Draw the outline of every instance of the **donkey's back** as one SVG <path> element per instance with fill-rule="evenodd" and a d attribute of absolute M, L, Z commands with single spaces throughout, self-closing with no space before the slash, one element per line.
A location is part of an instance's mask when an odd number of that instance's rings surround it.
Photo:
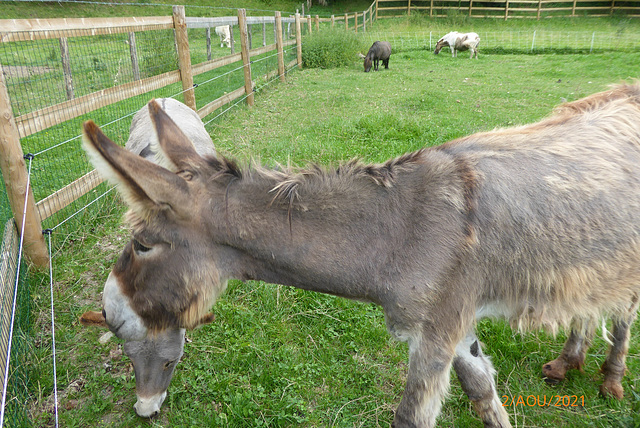
<path fill-rule="evenodd" d="M 484 284 L 479 311 L 488 314 L 500 307 L 500 312 L 519 327 L 570 325 L 572 317 L 577 315 L 592 322 L 605 315 L 625 317 L 635 310 L 640 292 L 640 94 L 638 86 L 624 86 L 560 107 L 554 116 L 537 124 L 473 135 L 450 143 L 442 148 L 469 163 L 476 179 L 473 231 L 476 244 L 471 254 L 473 271 L 469 278 Z"/>
<path fill-rule="evenodd" d="M 214 145 L 200 118 L 196 112 L 181 102 L 171 98 L 160 98 L 156 100 L 170 117 L 178 124 L 181 129 L 193 144 L 197 152 L 202 155 L 215 155 L 215 150 Z M 125 146 L 129 150 L 153 162 L 156 162 L 156 155 L 157 139 L 147 106 L 143 106 L 134 116 L 130 128 L 130 134 Z"/>

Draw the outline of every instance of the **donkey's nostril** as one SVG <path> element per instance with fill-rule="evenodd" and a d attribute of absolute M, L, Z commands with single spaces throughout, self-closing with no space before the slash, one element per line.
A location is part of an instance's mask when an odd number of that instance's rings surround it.
<path fill-rule="evenodd" d="M 159 414 L 159 410 L 158 410 L 154 412 L 153 412 L 150 417 L 151 418 L 152 418 L 158 415 Z"/>

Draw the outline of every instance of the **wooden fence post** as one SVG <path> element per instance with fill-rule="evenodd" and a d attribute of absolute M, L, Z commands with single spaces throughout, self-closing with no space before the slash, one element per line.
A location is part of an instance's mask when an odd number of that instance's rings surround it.
<path fill-rule="evenodd" d="M 212 57 L 211 46 L 211 28 L 207 27 L 205 32 L 206 36 L 206 42 L 207 60 L 211 62 Z"/>
<path fill-rule="evenodd" d="M 134 32 L 129 32 L 128 37 L 132 66 L 133 78 L 135 81 L 140 80 L 140 74 L 136 43 L 135 34 Z"/>
<path fill-rule="evenodd" d="M 284 64 L 283 43 L 283 39 L 281 17 L 281 12 L 276 10 L 275 15 L 276 37 L 277 63 L 278 73 L 280 77 L 280 82 L 285 82 L 285 68 Z"/>
<path fill-rule="evenodd" d="M 29 188 L 27 197 L 27 188 L 28 174 L 20 142 L 20 138 L 11 106 L 4 75 L 0 71 L 0 167 L 6 187 L 9 201 L 18 230 L 22 230 L 23 224 L 23 215 L 26 201 L 26 215 L 24 221 L 24 251 L 26 255 L 34 265 L 40 268 L 48 267 L 49 257 L 48 250 L 42 232 L 40 219 L 35 207 L 35 202 L 31 185 Z"/>
<path fill-rule="evenodd" d="M 176 41 L 178 52 L 179 65 L 185 104 L 197 112 L 193 83 L 193 76 L 191 70 L 191 63 L 185 13 L 185 7 L 182 5 L 177 5 L 173 7 L 173 19 Z"/>
<path fill-rule="evenodd" d="M 473 16 L 472 15 L 473 5 L 473 0 L 470 0 L 469 3 L 469 17 Z"/>
<path fill-rule="evenodd" d="M 537 12 L 537 20 L 540 20 L 541 12 L 541 10 L 542 0 L 540 0 L 538 1 Z"/>
<path fill-rule="evenodd" d="M 66 95 L 68 100 L 74 99 L 74 89 L 71 68 L 69 51 L 67 38 L 65 37 L 59 38 L 61 54 L 61 58 L 65 83 Z"/>
<path fill-rule="evenodd" d="M 312 20 L 311 15 L 307 15 L 307 19 L 308 29 L 309 34 L 312 34 Z"/>
<path fill-rule="evenodd" d="M 230 38 L 230 42 L 231 48 L 230 53 L 233 54 L 235 53 L 235 41 L 234 36 L 233 25 L 230 24 L 229 26 Z"/>
<path fill-rule="evenodd" d="M 364 12 L 363 10 L 363 32 L 366 32 L 367 13 L 366 9 Z"/>
<path fill-rule="evenodd" d="M 506 0 L 505 5 L 505 18 L 504 16 L 505 21 L 508 20 L 509 10 L 509 0 Z"/>
<path fill-rule="evenodd" d="M 348 31 L 348 15 L 349 14 L 345 13 L 345 30 Z"/>
<path fill-rule="evenodd" d="M 410 16 L 411 14 L 411 0 L 408 0 L 407 11 L 407 15 Z"/>
<path fill-rule="evenodd" d="M 319 20 L 319 15 L 316 15 L 314 20 L 315 22 L 316 31 L 319 31 L 319 25 L 320 21 Z"/>
<path fill-rule="evenodd" d="M 254 104 L 253 84 L 251 74 L 250 58 L 248 46 L 248 39 L 246 19 L 246 9 L 238 9 L 238 24 L 240 32 L 241 44 L 241 54 L 243 63 L 245 88 L 245 92 L 247 95 L 246 101 L 249 106 L 253 106 Z"/>
<path fill-rule="evenodd" d="M 302 53 L 301 30 L 301 25 L 300 14 L 296 12 L 295 17 L 296 39 L 297 60 L 297 64 L 300 69 L 302 66 Z"/>
<path fill-rule="evenodd" d="M 375 9 L 375 19 L 377 22 L 378 18 L 378 0 L 376 0 L 375 3 L 376 4 Z"/>
<path fill-rule="evenodd" d="M 333 29 L 335 25 L 335 15 L 331 15 L 331 28 Z"/>
<path fill-rule="evenodd" d="M 354 26 L 355 32 L 357 35 L 358 31 L 358 14 L 356 11 L 354 14 Z"/>

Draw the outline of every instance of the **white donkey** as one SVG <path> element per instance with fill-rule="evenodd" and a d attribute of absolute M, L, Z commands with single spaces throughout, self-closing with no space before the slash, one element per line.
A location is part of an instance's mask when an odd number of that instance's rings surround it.
<path fill-rule="evenodd" d="M 438 54 L 443 47 L 449 46 L 453 57 L 457 57 L 457 51 L 462 51 L 471 50 L 471 59 L 475 56 L 476 60 L 478 56 L 478 47 L 480 40 L 480 38 L 477 33 L 472 32 L 468 33 L 460 33 L 455 31 L 447 34 L 438 40 L 434 53 Z"/>
<path fill-rule="evenodd" d="M 215 27 L 215 32 L 220 38 L 220 47 L 223 47 L 224 44 L 228 48 L 232 47 L 231 46 L 231 34 L 230 27 L 229 25 L 225 25 L 223 26 L 219 26 Z"/>
<path fill-rule="evenodd" d="M 193 143 L 196 151 L 202 155 L 216 155 L 213 142 L 200 118 L 196 112 L 181 102 L 171 98 L 161 98 L 156 100 L 160 104 L 162 108 L 180 127 L 187 136 Z M 144 106 L 134 116 L 131 124 L 129 137 L 125 145 L 128 150 L 152 162 L 156 163 L 156 152 L 153 147 L 158 147 L 157 139 L 155 129 L 150 117 L 148 107 Z"/>

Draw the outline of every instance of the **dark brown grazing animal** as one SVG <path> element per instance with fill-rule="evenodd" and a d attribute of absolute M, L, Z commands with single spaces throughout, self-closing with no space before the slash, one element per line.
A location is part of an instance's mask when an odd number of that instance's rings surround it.
<path fill-rule="evenodd" d="M 483 353 L 474 331 L 476 321 L 486 317 L 504 317 L 517 329 L 568 327 L 569 337 L 560 356 L 542 367 L 547 378 L 562 380 L 568 370 L 580 368 L 600 319 L 612 319 L 611 347 L 603 365 L 602 395 L 621 399 L 630 326 L 635 319 L 640 299 L 640 85 L 624 85 L 560 106 L 551 117 L 534 124 L 476 134 L 373 165 L 350 162 L 333 169 L 313 166 L 298 172 L 242 167 L 220 156 L 201 157 L 175 123 L 152 101 L 149 106 L 166 168 L 153 164 L 111 142 L 91 120 L 84 125 L 86 149 L 98 171 L 117 185 L 129 207 L 132 237 L 110 274 L 103 292 L 105 322 L 132 349 L 145 341 L 156 340 L 159 346 L 142 346 L 173 368 L 182 349 L 181 330 L 212 319 L 206 314 L 230 278 L 262 280 L 375 303 L 383 307 L 390 335 L 409 344 L 409 364 L 405 390 L 394 419 L 395 428 L 433 427 L 449 387 L 451 367 L 486 427 L 510 427 L 509 419 L 496 390 L 493 365 Z M 147 370 L 143 384 L 146 417 L 157 413 L 167 391 L 150 386 L 154 373 Z M 136 374 L 146 368 L 143 357 L 135 362 Z"/>
<path fill-rule="evenodd" d="M 369 72 L 373 65 L 375 71 L 378 71 L 379 61 L 382 60 L 384 67 L 388 69 L 389 60 L 391 53 L 391 46 L 389 42 L 383 41 L 375 41 L 364 58 L 364 71 Z"/>

